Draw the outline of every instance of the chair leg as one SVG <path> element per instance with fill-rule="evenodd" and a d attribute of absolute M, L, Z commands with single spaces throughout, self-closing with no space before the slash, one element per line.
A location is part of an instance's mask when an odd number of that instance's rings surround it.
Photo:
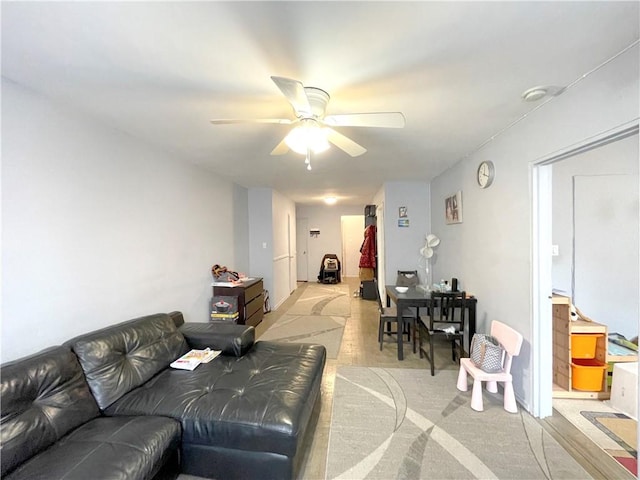
<path fill-rule="evenodd" d="M 459 373 L 457 383 L 457 389 L 460 391 L 464 391 L 465 393 L 468 389 L 468 383 L 467 372 L 463 365 L 460 365 Z"/>
<path fill-rule="evenodd" d="M 504 382 L 504 409 L 511 413 L 517 413 L 518 411 L 512 382 L 508 381 L 509 382 Z"/>
<path fill-rule="evenodd" d="M 483 411 L 482 383 L 482 382 L 474 378 L 474 382 L 473 384 L 472 391 L 471 408 L 476 411 Z"/>
<path fill-rule="evenodd" d="M 434 352 L 433 337 L 431 334 L 429 337 L 430 351 L 429 360 L 430 362 L 431 376 L 434 376 Z"/>
<path fill-rule="evenodd" d="M 381 351 L 383 347 L 384 335 L 384 322 L 381 320 L 380 319 L 379 326 L 378 337 L 380 348 Z"/>
<path fill-rule="evenodd" d="M 486 383 L 486 387 L 487 391 L 493 393 L 497 393 L 498 391 L 497 382 L 495 381 L 487 381 Z"/>
<path fill-rule="evenodd" d="M 413 332 L 412 338 L 413 336 L 412 342 L 413 352 L 415 355 L 416 351 L 416 344 L 417 338 L 416 338 L 418 334 L 417 323 L 415 319 L 413 319 L 411 324 L 411 328 Z"/>

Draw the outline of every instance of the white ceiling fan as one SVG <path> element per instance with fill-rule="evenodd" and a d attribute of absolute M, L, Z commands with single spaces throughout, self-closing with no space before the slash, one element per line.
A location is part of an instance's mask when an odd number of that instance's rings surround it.
<path fill-rule="evenodd" d="M 297 125 L 272 151 L 270 155 L 281 155 L 287 153 L 290 149 L 302 154 L 306 154 L 308 159 L 311 151 L 317 153 L 329 147 L 329 142 L 341 149 L 353 157 L 361 155 L 366 152 L 365 148 L 332 128 L 349 126 L 358 127 L 403 128 L 406 120 L 401 112 L 381 112 L 326 115 L 326 110 L 330 97 L 328 93 L 321 89 L 313 87 L 306 87 L 299 81 L 283 77 L 273 76 L 271 78 L 281 91 L 292 106 L 296 119 L 277 119 L 273 118 L 255 119 L 215 119 L 210 122 L 215 125 L 245 123 L 268 123 L 292 125 Z"/>

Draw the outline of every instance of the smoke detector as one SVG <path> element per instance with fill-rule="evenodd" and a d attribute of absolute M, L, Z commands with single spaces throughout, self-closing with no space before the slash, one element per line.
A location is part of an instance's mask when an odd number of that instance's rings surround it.
<path fill-rule="evenodd" d="M 533 87 L 523 92 L 522 97 L 524 101 L 530 102 L 534 102 L 539 100 L 543 98 L 547 95 L 547 89 L 544 87 Z"/>
<path fill-rule="evenodd" d="M 522 99 L 527 102 L 533 102 L 538 101 L 548 96 L 556 96 L 563 92 L 565 88 L 564 87 L 550 86 L 537 86 L 532 88 L 531 88 L 522 93 Z"/>

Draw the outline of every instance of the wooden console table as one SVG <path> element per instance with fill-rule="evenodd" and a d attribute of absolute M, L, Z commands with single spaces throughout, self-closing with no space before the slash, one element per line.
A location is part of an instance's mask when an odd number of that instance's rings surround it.
<path fill-rule="evenodd" d="M 234 296 L 238 297 L 238 307 L 239 317 L 237 323 L 245 325 L 256 326 L 262 321 L 263 315 L 264 300 L 263 291 L 263 282 L 262 278 L 254 278 L 239 285 L 231 285 L 228 283 L 218 284 L 212 283 L 213 292 L 213 296 Z"/>

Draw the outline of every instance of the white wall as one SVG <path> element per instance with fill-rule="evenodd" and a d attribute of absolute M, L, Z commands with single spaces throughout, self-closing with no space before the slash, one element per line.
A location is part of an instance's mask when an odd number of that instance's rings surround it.
<path fill-rule="evenodd" d="M 227 266 L 235 271 L 244 273 L 248 275 L 250 271 L 249 258 L 249 231 L 248 200 L 248 189 L 235 184 L 233 186 L 233 203 L 232 203 L 234 223 L 233 235 L 234 243 L 234 260 L 232 265 Z"/>
<path fill-rule="evenodd" d="M 514 386 L 518 397 L 526 408 L 531 408 L 532 394 L 531 350 L 532 326 L 531 204 L 530 181 L 530 164 L 540 158 L 638 118 L 639 93 L 638 45 L 632 48 L 499 136 L 479 151 L 436 178 L 431 185 L 432 231 L 441 238 L 434 270 L 434 278 L 458 276 L 464 289 L 478 296 L 478 331 L 488 331 L 490 320 L 500 319 L 524 334 L 525 342 L 521 354 L 514 362 Z M 444 225 L 444 198 L 457 190 L 463 191 L 463 223 L 458 225 Z M 492 160 L 496 168 L 496 179 L 490 188 L 483 190 L 476 185 L 475 176 L 477 167 L 481 160 Z"/>
<path fill-rule="evenodd" d="M 249 221 L 249 275 L 252 277 L 263 277 L 263 287 L 270 292 L 270 298 L 273 291 L 273 258 L 274 254 L 273 237 L 273 226 L 272 190 L 267 188 L 250 188 L 248 191 Z M 275 298 L 271 299 L 272 308 L 275 302 Z"/>
<path fill-rule="evenodd" d="M 617 332 L 631 338 L 638 335 L 638 233 L 638 161 L 639 155 L 638 134 L 564 160 L 553 165 L 553 243 L 559 247 L 559 255 L 553 257 L 553 286 L 571 296 L 575 291 L 574 301 L 581 311 L 595 320 L 608 326 L 610 332 Z M 630 183 L 630 188 L 614 188 L 609 198 L 595 199 L 595 191 L 590 188 L 586 193 L 586 198 L 575 197 L 575 182 L 586 179 L 594 180 L 598 184 L 612 175 Z M 600 243 L 604 247 L 585 258 L 586 264 L 574 265 L 574 245 L 575 241 Z M 589 215 L 594 223 L 589 225 L 587 237 L 576 239 L 574 235 L 574 213 L 575 207 Z M 583 280 L 594 286 L 594 292 L 576 291 L 572 283 L 572 272 L 576 267 L 583 272 L 586 270 L 590 278 L 581 277 L 576 279 L 577 286 Z M 633 242 L 630 247 L 612 247 L 621 242 Z M 619 225 L 622 231 L 607 231 L 614 225 Z M 586 207 L 592 202 L 596 202 L 596 208 Z M 618 222 L 612 222 L 618 216 Z"/>
<path fill-rule="evenodd" d="M 207 171 L 178 161 L 170 155 L 141 144 L 136 139 L 95 123 L 92 119 L 55 105 L 3 79 L 2 92 L 2 361 L 13 359 L 62 342 L 77 334 L 146 314 L 182 310 L 189 321 L 206 321 L 211 288 L 210 268 L 213 263 L 232 264 L 235 258 L 233 235 L 221 234 L 221 226 L 234 224 L 232 185 Z"/>
<path fill-rule="evenodd" d="M 425 182 L 385 182 L 384 188 L 385 284 L 395 284 L 398 270 L 418 270 L 422 279 L 424 265 L 419 250 L 424 246 L 426 233 L 430 233 L 431 219 L 429 185 Z M 409 227 L 398 227 L 399 211 L 400 206 L 406 207 Z"/>
<path fill-rule="evenodd" d="M 296 214 L 297 218 L 308 218 L 308 229 L 317 228 L 320 230 L 320 235 L 316 237 L 308 237 L 308 281 L 313 282 L 317 281 L 322 259 L 325 254 L 335 254 L 341 259 L 342 251 L 341 216 L 346 215 L 363 215 L 365 206 L 343 205 L 337 204 L 332 206 L 324 205 L 296 205 Z M 364 222 L 362 228 L 364 240 Z"/>
<path fill-rule="evenodd" d="M 296 237 L 295 206 L 294 202 L 278 192 L 268 188 L 249 188 L 249 238 L 250 268 L 251 276 L 263 277 L 264 288 L 268 290 L 272 309 L 276 309 L 279 305 L 287 299 L 293 289 L 291 279 L 295 274 L 295 247 Z"/>

